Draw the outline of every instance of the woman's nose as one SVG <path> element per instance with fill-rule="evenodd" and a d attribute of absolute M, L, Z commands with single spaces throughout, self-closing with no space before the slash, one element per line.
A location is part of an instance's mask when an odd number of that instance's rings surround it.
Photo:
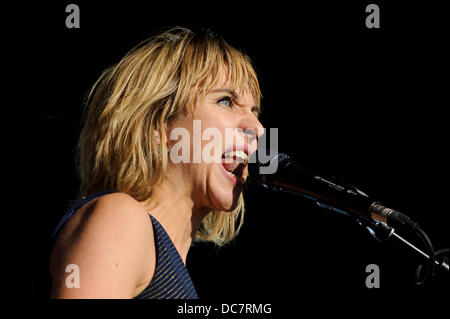
<path fill-rule="evenodd" d="M 264 129 L 262 125 L 257 118 L 253 113 L 245 117 L 241 124 L 241 128 L 242 128 L 247 139 L 247 143 L 250 144 L 264 134 Z"/>
<path fill-rule="evenodd" d="M 246 134 L 251 135 L 255 138 L 259 138 L 264 132 L 264 128 L 260 122 L 254 114 L 248 116 L 243 126 L 244 131 Z"/>

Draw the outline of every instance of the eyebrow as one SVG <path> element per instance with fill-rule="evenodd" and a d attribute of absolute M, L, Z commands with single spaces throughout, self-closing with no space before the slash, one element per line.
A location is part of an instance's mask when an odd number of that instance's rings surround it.
<path fill-rule="evenodd" d="M 213 93 L 225 92 L 231 95 L 235 99 L 239 99 L 240 96 L 233 90 L 229 89 L 215 89 L 210 92 Z"/>
<path fill-rule="evenodd" d="M 217 93 L 224 92 L 230 94 L 235 100 L 239 100 L 240 97 L 238 93 L 233 90 L 224 88 L 225 89 L 215 89 L 210 92 L 213 93 Z M 253 105 L 251 109 L 252 112 L 256 112 L 258 117 L 260 116 L 260 107 L 256 105 Z"/>

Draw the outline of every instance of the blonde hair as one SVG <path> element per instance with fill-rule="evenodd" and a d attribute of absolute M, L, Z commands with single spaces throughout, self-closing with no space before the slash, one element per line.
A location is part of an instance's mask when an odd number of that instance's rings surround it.
<path fill-rule="evenodd" d="M 194 33 L 188 29 L 180 27 L 174 27 L 144 41 L 128 52 L 119 63 L 105 70 L 93 86 L 87 100 L 88 112 L 79 140 L 79 171 L 81 179 L 80 196 L 85 196 L 108 189 L 126 193 L 141 202 L 151 196 L 152 188 L 163 180 L 167 172 L 168 158 L 164 129 L 165 123 L 175 118 L 187 105 L 191 105 L 198 97 L 208 93 L 218 83 L 220 70 L 224 69 L 227 78 L 232 88 L 239 89 L 248 88 L 254 99 L 256 105 L 260 104 L 261 94 L 256 74 L 249 57 L 229 45 L 220 37 L 208 32 Z M 244 212 L 244 201 L 241 193 L 236 209 L 230 213 L 213 211 L 204 218 L 194 239 L 212 241 L 221 246 L 234 238 L 242 225 Z M 158 132 L 162 138 L 159 151 L 154 132 Z"/>

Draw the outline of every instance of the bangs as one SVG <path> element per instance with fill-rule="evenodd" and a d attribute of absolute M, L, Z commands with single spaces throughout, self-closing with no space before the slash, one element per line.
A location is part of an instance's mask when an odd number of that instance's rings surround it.
<path fill-rule="evenodd" d="M 195 45 L 196 49 L 186 55 L 186 63 L 194 77 L 191 89 L 195 92 L 202 98 L 219 85 L 219 83 L 225 81 L 224 85 L 228 88 L 235 91 L 240 91 L 243 95 L 247 90 L 251 94 L 259 112 L 261 99 L 262 98 L 260 88 L 255 70 L 249 57 L 229 45 L 222 38 L 210 38 L 200 44 Z M 225 74 L 225 79 L 222 78 Z"/>

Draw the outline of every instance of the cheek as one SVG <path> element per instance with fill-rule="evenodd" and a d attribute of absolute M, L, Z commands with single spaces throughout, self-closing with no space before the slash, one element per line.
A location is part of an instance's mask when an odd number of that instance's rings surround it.
<path fill-rule="evenodd" d="M 201 122 L 202 126 L 201 144 L 202 146 L 203 154 L 209 157 L 213 156 L 217 159 L 221 158 L 223 151 L 225 147 L 225 142 L 229 133 L 231 127 L 229 122 L 225 120 L 221 121 L 220 118 L 218 118 L 211 120 L 205 120 Z M 204 160 L 208 163 L 212 162 L 207 159 Z M 216 152 L 221 154 L 215 154 Z"/>

